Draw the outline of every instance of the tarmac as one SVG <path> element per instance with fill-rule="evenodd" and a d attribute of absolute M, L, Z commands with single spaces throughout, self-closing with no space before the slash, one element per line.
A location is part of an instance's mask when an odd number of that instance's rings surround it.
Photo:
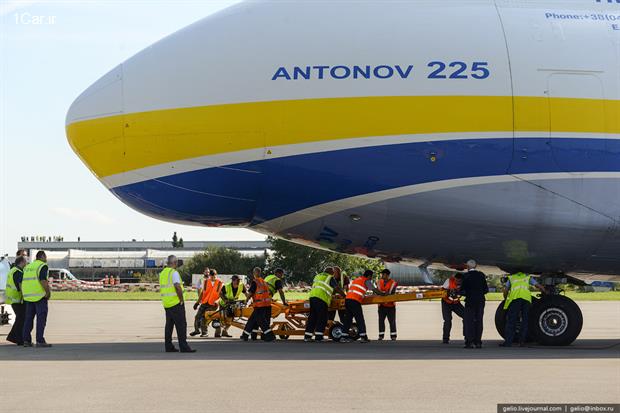
<path fill-rule="evenodd" d="M 461 320 L 455 318 L 451 345 L 441 344 L 441 314 L 439 302 L 413 302 L 397 304 L 398 341 L 374 341 L 368 344 L 306 343 L 297 338 L 270 343 L 208 338 L 190 340 L 197 354 L 163 353 L 163 310 L 158 302 L 51 302 L 46 337 L 53 347 L 49 349 L 20 348 L 3 341 L 10 328 L 0 326 L 0 411 L 93 412 L 194 412 L 198 411 L 311 412 L 327 411 L 384 412 L 497 412 L 497 403 L 620 403 L 620 302 L 579 302 L 584 318 L 584 327 L 580 337 L 572 346 L 552 348 L 535 346 L 507 349 L 498 347 L 500 338 L 495 330 L 493 318 L 497 303 L 488 302 L 485 317 L 484 347 L 480 349 L 462 349 Z M 377 337 L 376 308 L 368 306 L 365 311 L 370 339 Z M 187 306 L 188 321 L 193 319 L 192 306 Z M 231 332 L 237 337 L 241 331 L 232 328 Z"/>

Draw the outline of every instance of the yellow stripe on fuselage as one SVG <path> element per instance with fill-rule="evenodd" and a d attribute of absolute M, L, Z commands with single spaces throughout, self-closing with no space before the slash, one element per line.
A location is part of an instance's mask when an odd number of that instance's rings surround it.
<path fill-rule="evenodd" d="M 513 120 L 513 96 L 408 96 L 404 97 L 331 98 L 232 104 L 161 110 L 120 115 L 77 122 L 67 126 L 67 135 L 72 148 L 99 178 L 164 163 L 205 156 L 266 147 L 353 138 L 421 134 L 470 132 L 537 132 L 550 130 L 549 116 L 552 105 L 554 115 L 553 130 L 558 132 L 585 133 L 620 133 L 620 101 L 608 100 L 531 97 L 514 97 L 515 116 Z"/>

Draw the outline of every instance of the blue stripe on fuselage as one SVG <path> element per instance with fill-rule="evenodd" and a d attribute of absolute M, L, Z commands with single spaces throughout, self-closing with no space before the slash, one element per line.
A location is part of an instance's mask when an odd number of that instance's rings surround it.
<path fill-rule="evenodd" d="M 509 139 L 472 139 L 399 144 L 339 150 L 291 156 L 231 165 L 225 168 L 210 168 L 114 188 L 113 192 L 131 206 L 148 214 L 176 220 L 219 225 L 243 225 L 263 222 L 310 207 L 354 196 L 411 185 L 452 179 L 526 173 L 577 172 L 620 172 L 620 141 L 612 139 L 522 138 Z"/>

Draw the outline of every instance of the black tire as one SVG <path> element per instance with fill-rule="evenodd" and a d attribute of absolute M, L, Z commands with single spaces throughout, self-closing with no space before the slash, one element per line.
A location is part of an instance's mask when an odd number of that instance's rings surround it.
<path fill-rule="evenodd" d="M 504 310 L 504 306 L 505 300 L 499 304 L 496 310 L 495 315 L 495 323 L 496 329 L 502 338 L 505 338 L 505 330 L 507 319 L 507 310 Z M 532 306 L 530 310 L 530 315 L 528 325 L 528 332 L 526 340 L 527 342 L 531 342 L 535 341 L 535 338 L 533 332 L 534 323 L 531 316 L 532 315 L 532 311 L 538 304 L 540 300 L 536 297 L 532 297 Z M 517 343 L 519 339 L 520 323 L 520 319 L 517 323 L 516 331 L 514 337 L 513 342 Z"/>
<path fill-rule="evenodd" d="M 330 328 L 328 332 L 328 335 L 331 340 L 335 341 L 339 341 L 343 334 L 343 328 L 342 323 L 338 322 L 334 322 L 332 326 Z"/>
<path fill-rule="evenodd" d="M 530 313 L 530 321 L 531 331 L 536 342 L 542 345 L 551 346 L 564 346 L 569 345 L 574 342 L 579 335 L 583 325 L 583 316 L 579 307 L 574 301 L 567 297 L 559 295 L 543 296 Z"/>
<path fill-rule="evenodd" d="M 356 323 L 352 323 L 351 327 L 349 331 L 349 338 L 354 341 L 358 340 L 360 337 L 358 328 Z"/>

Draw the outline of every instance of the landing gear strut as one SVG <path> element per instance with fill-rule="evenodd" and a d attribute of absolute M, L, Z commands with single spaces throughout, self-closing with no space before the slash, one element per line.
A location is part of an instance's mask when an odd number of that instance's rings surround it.
<path fill-rule="evenodd" d="M 561 295 L 557 285 L 567 283 L 566 277 L 554 275 L 544 275 L 539 278 L 539 282 L 545 286 L 546 292 L 538 298 L 533 298 L 529 316 L 527 341 L 549 346 L 561 346 L 570 345 L 580 334 L 583 324 L 583 317 L 581 311 L 576 303 L 568 297 Z M 502 301 L 496 311 L 495 322 L 498 333 L 504 338 L 507 311 L 503 310 L 504 302 Z M 517 326 L 517 332 L 521 328 L 519 320 Z M 519 336 L 518 332 L 515 337 Z"/>

